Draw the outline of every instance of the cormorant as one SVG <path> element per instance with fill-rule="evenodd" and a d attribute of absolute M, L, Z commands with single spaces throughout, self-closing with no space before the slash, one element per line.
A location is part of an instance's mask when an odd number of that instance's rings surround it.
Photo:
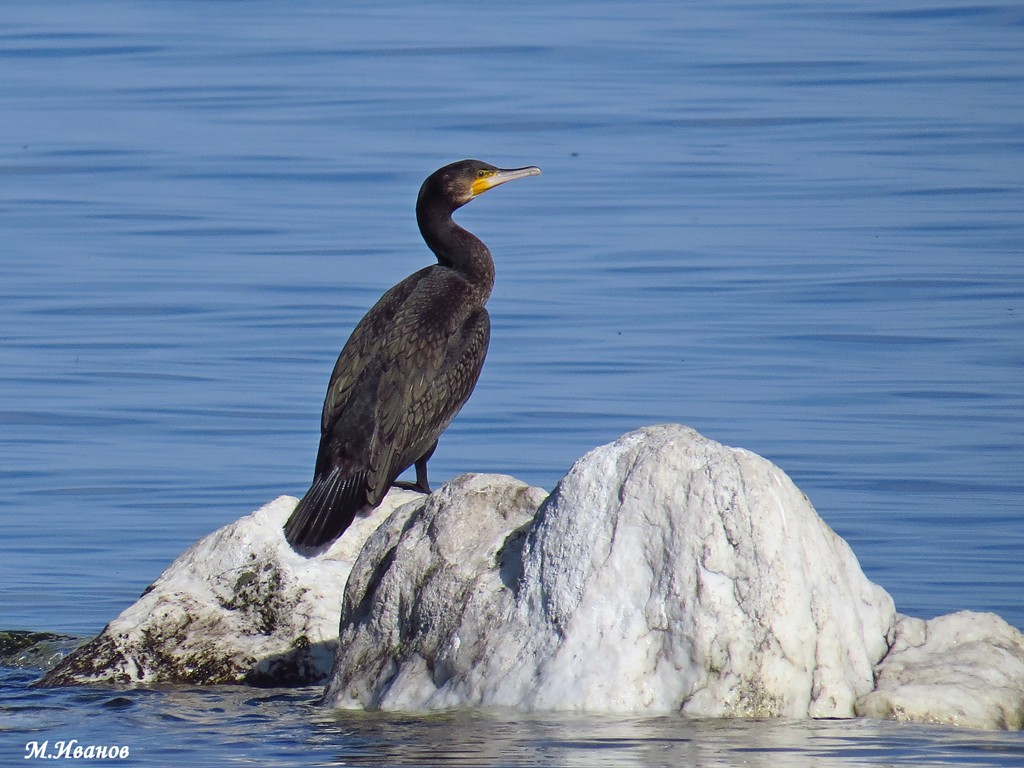
<path fill-rule="evenodd" d="M 489 316 L 484 306 L 494 285 L 494 262 L 484 242 L 452 221 L 452 212 L 487 190 L 514 179 L 540 174 L 540 168 L 500 169 L 478 160 L 462 160 L 439 169 L 424 181 L 417 199 L 416 214 L 420 232 L 439 263 L 417 271 L 387 291 L 356 326 L 340 354 L 330 379 L 321 419 L 321 436 L 312 484 L 284 526 L 286 539 L 295 547 L 317 548 L 340 536 L 357 514 L 377 507 L 393 484 L 428 493 L 427 464 L 440 436 L 470 396 L 482 368 L 489 341 Z M 397 476 L 415 464 L 416 483 L 395 483 Z"/>

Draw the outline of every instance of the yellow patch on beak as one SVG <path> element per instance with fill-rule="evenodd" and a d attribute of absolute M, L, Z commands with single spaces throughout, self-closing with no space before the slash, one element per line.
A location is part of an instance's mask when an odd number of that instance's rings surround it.
<path fill-rule="evenodd" d="M 474 197 L 490 189 L 500 183 L 496 181 L 497 171 L 488 171 L 483 176 L 479 176 L 471 183 L 471 192 Z"/>

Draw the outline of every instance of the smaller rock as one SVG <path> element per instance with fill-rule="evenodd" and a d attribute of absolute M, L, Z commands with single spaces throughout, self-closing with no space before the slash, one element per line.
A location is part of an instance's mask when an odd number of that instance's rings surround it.
<path fill-rule="evenodd" d="M 324 699 L 339 706 L 417 710 L 482 704 L 479 689 L 491 684 L 482 656 L 502 652 L 500 637 L 509 630 L 507 612 L 512 610 L 511 597 L 521 578 L 521 550 L 526 532 L 547 492 L 504 475 L 468 474 L 457 477 L 434 492 L 422 506 L 406 505 L 380 526 L 368 540 L 352 570 L 345 593 L 339 650 Z M 530 641 L 529 628 L 520 628 L 519 641 Z M 518 667 L 528 666 L 529 660 L 522 660 Z M 450 682 L 455 692 L 445 689 Z"/>
<path fill-rule="evenodd" d="M 284 539 L 282 527 L 298 500 L 283 495 L 247 516 L 204 537 L 174 561 L 134 604 L 109 623 L 101 634 L 76 650 L 44 676 L 38 685 L 188 683 L 193 684 L 246 683 L 260 685 L 305 685 L 323 681 L 330 670 L 336 646 L 342 593 L 352 565 L 367 537 L 403 502 L 423 503 L 424 496 L 395 488 L 372 514 L 360 518 L 324 552 L 308 557 L 294 551 Z"/>
<path fill-rule="evenodd" d="M 1024 727 L 1024 635 L 995 614 L 961 611 L 928 620 L 901 616 L 896 626 L 895 643 L 876 669 L 876 689 L 858 700 L 855 712 L 860 716 L 958 725 L 975 728 L 1019 730 Z"/>

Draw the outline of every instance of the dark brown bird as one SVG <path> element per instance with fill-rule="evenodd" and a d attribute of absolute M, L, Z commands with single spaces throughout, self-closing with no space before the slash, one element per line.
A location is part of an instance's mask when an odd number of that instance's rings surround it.
<path fill-rule="evenodd" d="M 427 464 L 441 435 L 468 399 L 478 379 L 488 347 L 490 328 L 486 304 L 494 283 L 494 263 L 486 244 L 452 220 L 453 212 L 487 190 L 511 180 L 539 174 L 540 168 L 500 169 L 478 160 L 465 160 L 445 166 L 427 177 L 420 190 L 415 211 L 420 232 L 439 263 L 417 271 L 387 291 L 359 322 L 341 352 L 331 376 L 322 413 L 320 441 L 313 482 L 284 526 L 285 536 L 294 547 L 317 548 L 341 535 L 357 514 L 377 507 L 403 470 L 415 464 L 417 481 L 398 485 L 428 493 Z"/>

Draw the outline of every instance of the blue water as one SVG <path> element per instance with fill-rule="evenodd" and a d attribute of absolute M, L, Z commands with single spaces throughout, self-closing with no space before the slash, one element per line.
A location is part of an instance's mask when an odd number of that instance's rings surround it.
<path fill-rule="evenodd" d="M 583 452 L 642 424 L 681 421 L 720 441 L 756 451 L 785 468 L 906 614 L 928 617 L 964 608 L 994 611 L 1024 628 L 1024 13 L 1019 5 L 963 2 L 528 2 L 515 4 L 52 1 L 0 4 L 0 516 L 0 626 L 91 636 L 128 604 L 192 541 L 282 493 L 301 495 L 310 477 L 325 381 L 348 331 L 385 288 L 430 261 L 411 217 L 418 183 L 437 166 L 464 157 L 544 168 L 544 175 L 501 188 L 459 212 L 459 220 L 489 243 L 498 263 L 491 349 L 480 385 L 430 463 L 434 484 L 466 471 L 501 471 L 549 489 Z M 139 757 L 275 764 L 732 765 L 1021 765 L 1022 738 L 876 723 L 751 723 L 583 718 L 400 717 L 337 715 L 314 707 L 316 691 L 30 691 L 31 670 L 3 670 L 0 754 L 20 761 L 28 739 L 126 739 Z"/>

